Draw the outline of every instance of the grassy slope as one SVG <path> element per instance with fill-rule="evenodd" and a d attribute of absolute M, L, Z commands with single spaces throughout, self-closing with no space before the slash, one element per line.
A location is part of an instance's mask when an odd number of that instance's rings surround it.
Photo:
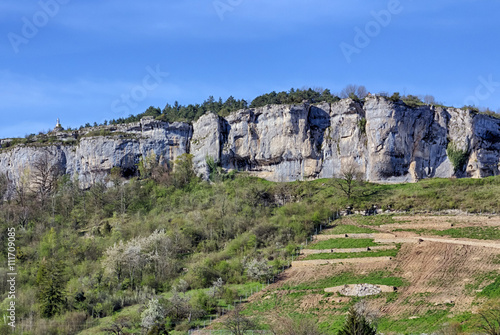
<path fill-rule="evenodd" d="M 375 251 L 368 251 L 349 253 L 326 253 L 312 254 L 307 256 L 302 260 L 311 260 L 332 259 L 347 259 L 354 258 L 377 257 L 396 257 L 398 250 L 377 250 Z"/>
<path fill-rule="evenodd" d="M 364 248 L 379 245 L 372 239 L 355 239 L 338 238 L 332 239 L 317 242 L 308 246 L 309 249 L 317 249 L 315 250 L 342 248 Z"/>
<path fill-rule="evenodd" d="M 238 269 L 238 263 L 246 256 L 264 255 L 276 257 L 276 268 L 280 268 L 279 260 L 286 260 L 289 256 L 285 248 L 288 243 L 291 250 L 305 239 L 320 224 L 326 224 L 333 213 L 350 205 L 359 210 L 376 205 L 383 209 L 428 211 L 450 209 L 459 209 L 471 212 L 500 212 L 500 204 L 496 197 L 500 190 L 500 176 L 481 179 L 442 179 L 424 180 L 414 184 L 383 185 L 367 184 L 357 189 L 352 199 L 347 200 L 331 181 L 325 179 L 308 182 L 296 182 L 285 184 L 278 184 L 243 176 L 220 184 L 199 183 L 185 189 L 177 189 L 141 182 L 140 187 L 128 186 L 126 214 L 120 215 L 120 193 L 114 189 L 104 193 L 102 204 L 94 200 L 101 193 L 90 190 L 86 200 L 77 199 L 75 207 L 67 214 L 58 207 L 54 217 L 50 208 L 39 213 L 39 219 L 32 219 L 26 232 L 20 232 L 18 238 L 23 256 L 19 261 L 20 272 L 19 289 L 25 292 L 36 289 L 36 277 L 39 263 L 43 257 L 54 257 L 65 261 L 68 297 L 82 288 L 89 297 L 94 290 L 97 297 L 101 289 L 94 281 L 101 273 L 104 250 L 120 240 L 126 241 L 137 236 L 146 236 L 156 229 L 165 229 L 170 233 L 182 231 L 180 236 L 191 241 L 189 252 L 178 259 L 180 268 L 199 269 L 213 269 L 213 277 L 225 275 L 229 283 L 236 284 L 248 281 L 244 270 Z M 360 218 L 358 224 L 377 225 L 394 222 L 390 216 L 377 216 L 369 219 Z M 195 280 L 190 270 L 187 275 L 180 273 L 157 288 L 159 292 L 169 292 L 177 277 L 184 276 L 188 280 Z M 346 225 L 334 228 L 336 233 L 372 232 L 367 228 Z M 118 310 L 113 317 L 126 316 L 131 311 L 138 310 L 142 303 Z M 2 230 L 14 224 L 8 216 L 1 217 Z M 272 203 L 276 197 L 287 199 L 283 206 L 275 207 Z M 486 230 L 477 233 L 486 237 L 497 236 L 497 232 Z M 55 241 L 50 240 L 49 231 L 51 227 L 55 227 L 56 235 Z M 92 239 L 76 233 L 75 226 L 80 231 L 90 232 Z M 111 233 L 105 233 L 103 229 L 105 223 L 111 223 Z M 0 260 L 4 265 L 6 255 L 1 253 Z M 328 285 L 332 286 L 337 279 L 331 279 Z M 62 194 L 56 201 L 65 201 Z M 381 277 L 373 282 L 382 284 Z M 291 236 L 286 240 L 279 240 L 283 236 Z M 37 306 L 33 305 L 30 310 L 37 311 Z M 364 278 L 365 282 L 371 282 L 371 278 Z M 148 285 L 146 280 L 139 285 Z M 4 206 L 2 212 L 9 213 Z M 30 301 L 26 295 L 23 301 Z M 336 318 L 332 323 L 339 323 Z"/>

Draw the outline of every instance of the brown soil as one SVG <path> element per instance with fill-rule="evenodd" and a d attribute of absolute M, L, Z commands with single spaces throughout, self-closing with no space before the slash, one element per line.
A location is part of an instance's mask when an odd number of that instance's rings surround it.
<path fill-rule="evenodd" d="M 427 229 L 444 230 L 453 227 L 491 226 L 500 226 L 500 217 L 496 216 L 427 216 L 421 215 L 419 216 L 398 216 L 393 218 L 397 221 L 401 221 L 401 223 L 382 225 L 381 224 L 380 229 L 392 230 L 395 229 Z"/>
<path fill-rule="evenodd" d="M 372 238 L 379 243 L 403 243 L 402 248 L 397 257 L 391 260 L 387 257 L 324 260 L 297 261 L 292 263 L 292 268 L 286 271 L 281 282 L 293 285 L 318 280 L 345 271 L 351 271 L 363 274 L 376 270 L 396 270 L 397 274 L 409 282 L 409 286 L 400 288 L 397 300 L 387 303 L 385 297 L 371 300 L 371 304 L 385 314 L 395 316 L 403 313 L 417 315 L 426 311 L 429 307 L 452 306 L 451 314 L 467 311 L 477 311 L 479 304 L 473 304 L 477 299 L 474 294 L 466 290 L 466 284 L 473 284 L 478 275 L 494 271 L 500 271 L 500 266 L 493 261 L 500 253 L 500 241 L 449 238 L 429 236 L 419 236 L 413 232 L 400 231 L 392 233 L 391 229 L 449 229 L 452 223 L 455 227 L 478 226 L 500 226 L 500 217 L 474 216 L 420 216 L 394 218 L 399 221 L 412 221 L 399 224 L 385 225 L 373 228 L 384 233 L 364 234 L 348 234 L 348 238 Z M 327 230 L 315 237 L 319 240 L 345 237 L 345 235 L 329 235 Z M 310 250 L 303 250 L 304 254 L 319 252 Z"/>
<path fill-rule="evenodd" d="M 250 302 L 265 298 L 271 292 L 275 294 L 287 294 L 292 291 L 275 290 L 285 284 L 291 286 L 313 282 L 348 271 L 362 275 L 382 270 L 404 279 L 408 282 L 408 286 L 400 287 L 393 301 L 388 302 L 387 296 L 383 295 L 379 298 L 368 300 L 370 306 L 380 311 L 382 316 L 393 317 L 424 314 L 428 309 L 450 309 L 450 315 L 469 311 L 477 312 L 483 301 L 466 285 L 475 284 L 478 276 L 494 271 L 500 271 L 497 257 L 500 257 L 500 241 L 491 241 L 468 239 L 458 239 L 429 236 L 419 236 L 413 232 L 397 232 L 391 233 L 391 229 L 449 229 L 453 223 L 455 227 L 476 226 L 500 226 L 500 217 L 472 216 L 422 216 L 408 217 L 394 217 L 399 221 L 412 221 L 397 224 L 371 228 L 379 230 L 381 234 L 349 234 L 348 238 L 374 238 L 375 242 L 384 243 L 403 243 L 396 258 L 382 257 L 326 260 L 296 261 L 292 263 L 292 267 L 284 272 L 277 283 L 271 285 L 251 297 Z M 316 292 L 312 292 L 300 300 L 297 306 L 297 312 L 317 310 L 320 321 L 329 313 L 328 306 L 341 306 L 351 298 L 336 296 L 326 297 Z M 346 237 L 342 235 L 329 235 L 327 230 L 317 237 L 318 241 L 337 237 Z M 307 254 L 322 251 L 302 250 Z M 484 282 L 480 289 L 489 283 Z"/>
<path fill-rule="evenodd" d="M 307 255 L 323 253 L 346 253 L 359 252 L 363 252 L 367 251 L 367 248 L 352 248 L 348 249 L 305 249 L 301 250 L 301 254 L 307 256 Z M 394 249 L 397 247 L 394 245 L 388 245 L 386 246 L 371 246 L 369 249 L 374 251 L 379 250 L 387 250 Z"/>
<path fill-rule="evenodd" d="M 340 234 L 328 235 L 326 232 L 325 234 L 312 236 L 315 241 L 327 240 L 337 238 L 359 238 L 357 239 L 366 238 L 390 238 L 395 236 L 394 234 L 390 233 L 371 233 L 349 234 Z"/>
<path fill-rule="evenodd" d="M 392 257 L 365 257 L 361 258 L 337 259 L 308 260 L 300 261 L 296 261 L 292 262 L 292 267 L 309 266 L 317 265 L 345 263 L 352 263 L 361 264 L 377 262 L 388 262 L 392 260 Z"/>

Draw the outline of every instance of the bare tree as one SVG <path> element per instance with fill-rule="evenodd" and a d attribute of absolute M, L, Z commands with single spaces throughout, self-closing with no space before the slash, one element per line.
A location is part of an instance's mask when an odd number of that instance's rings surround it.
<path fill-rule="evenodd" d="M 368 93 L 365 86 L 361 85 L 361 86 L 350 84 L 349 83 L 340 93 L 340 97 L 343 98 L 347 98 L 353 95 L 357 96 L 358 98 L 362 99 L 366 97 Z"/>
<path fill-rule="evenodd" d="M 436 102 L 434 96 L 430 95 L 425 95 L 423 98 L 423 102 L 426 104 L 431 105 L 436 104 Z"/>
<path fill-rule="evenodd" d="M 365 86 L 361 85 L 362 86 L 358 86 L 355 94 L 361 99 L 365 98 L 368 94 L 368 92 Z"/>
<path fill-rule="evenodd" d="M 319 86 L 314 86 L 316 87 L 312 87 L 313 91 L 314 91 L 321 94 L 322 93 L 326 90 L 323 87 Z"/>
<path fill-rule="evenodd" d="M 19 222 L 22 228 L 26 227 L 29 219 L 30 209 L 30 205 L 32 197 L 32 192 L 30 187 L 31 173 L 30 168 L 24 168 L 19 174 L 18 178 L 14 180 L 14 194 L 16 204 L 18 207 Z"/>
<path fill-rule="evenodd" d="M 289 185 L 285 183 L 278 183 L 274 188 L 274 194 L 278 200 L 280 205 L 284 205 L 291 201 L 292 199 L 293 190 L 291 189 L 290 185 Z"/>
<path fill-rule="evenodd" d="M 238 335 L 243 335 L 246 331 L 251 330 L 255 328 L 255 323 L 251 320 L 242 314 L 242 309 L 240 305 L 236 305 L 234 311 L 232 312 L 224 323 L 224 325 L 227 329 L 231 331 L 231 334 Z"/>
<path fill-rule="evenodd" d="M 168 300 L 168 304 L 166 309 L 166 313 L 168 317 L 170 317 L 173 322 L 181 320 L 185 318 L 191 318 L 192 314 L 191 315 L 192 310 L 189 302 L 189 298 L 184 295 L 181 295 L 177 292 L 173 292 L 172 296 Z"/>
<path fill-rule="evenodd" d="M 120 318 L 120 319 L 115 320 L 111 325 L 103 329 L 105 331 L 109 333 L 109 334 L 118 335 L 123 335 L 130 334 L 126 329 L 130 327 L 130 322 L 124 318 Z"/>
<path fill-rule="evenodd" d="M 348 85 L 342 89 L 340 93 L 340 97 L 344 99 L 344 98 L 348 98 L 350 94 L 355 94 L 357 86 L 352 84 L 350 84 Z"/>
<path fill-rule="evenodd" d="M 343 191 L 349 200 L 351 198 L 357 185 L 361 184 L 363 177 L 359 165 L 353 161 L 350 161 L 345 164 L 343 164 L 341 168 L 340 173 L 336 176 L 335 183 L 338 188 Z"/>
<path fill-rule="evenodd" d="M 32 183 L 39 198 L 39 199 L 43 208 L 49 196 L 56 187 L 57 179 L 59 175 L 59 169 L 57 165 L 52 162 L 48 152 L 44 150 L 44 153 L 36 159 L 32 166 L 33 166 L 33 179 Z"/>
<path fill-rule="evenodd" d="M 372 308 L 369 306 L 367 301 L 363 299 L 355 304 L 354 308 L 358 314 L 363 316 L 371 324 L 376 326 L 380 317 L 380 312 L 376 309 Z"/>

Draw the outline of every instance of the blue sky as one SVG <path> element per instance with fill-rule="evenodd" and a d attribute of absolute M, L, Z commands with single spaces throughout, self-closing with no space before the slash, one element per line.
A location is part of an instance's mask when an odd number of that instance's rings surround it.
<path fill-rule="evenodd" d="M 34 1 L 2 0 L 0 7 L 0 138 L 21 136 L 53 128 L 58 116 L 63 126 L 77 127 L 86 123 L 100 122 L 142 112 L 150 106 L 164 107 L 166 103 L 200 103 L 210 95 L 225 99 L 230 95 L 250 101 L 259 94 L 306 86 L 330 88 L 334 94 L 348 84 L 365 85 L 370 92 L 385 91 L 419 95 L 432 94 L 442 103 L 459 107 L 471 103 L 496 110 L 500 109 L 500 46 L 498 34 L 500 30 L 500 2 L 496 0 L 400 0 L 368 1 L 308 0 L 150 0 L 143 2 L 124 0 L 48 0 Z"/>

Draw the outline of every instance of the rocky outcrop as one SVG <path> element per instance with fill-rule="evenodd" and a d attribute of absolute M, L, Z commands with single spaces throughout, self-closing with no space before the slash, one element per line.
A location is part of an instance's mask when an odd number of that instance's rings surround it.
<path fill-rule="evenodd" d="M 348 167 L 352 167 L 367 180 L 375 182 L 410 182 L 433 177 L 482 177 L 499 174 L 500 150 L 500 119 L 465 110 L 424 105 L 412 109 L 401 101 L 395 102 L 380 96 L 368 96 L 363 103 L 345 99 L 332 104 L 271 105 L 260 108 L 241 110 L 223 118 L 210 113 L 203 116 L 192 125 L 185 123 L 167 123 L 146 118 L 137 123 L 95 128 L 79 133 L 58 132 L 52 145 L 23 144 L 7 148 L 9 140 L 0 140 L 0 171 L 7 174 L 13 182 L 42 155 L 46 155 L 65 173 L 78 177 L 83 188 L 97 181 L 104 181 L 111 168 L 119 167 L 125 176 L 135 175 L 141 157 L 154 153 L 159 160 L 172 161 L 184 153 L 192 153 L 195 170 L 204 177 L 208 177 L 207 157 L 211 157 L 226 170 L 234 169 L 274 181 L 287 181 L 335 177 Z M 449 160 L 448 149 L 450 145 L 464 155 L 463 167 Z"/>
<path fill-rule="evenodd" d="M 249 171 L 263 178 L 278 181 L 290 181 L 300 179 L 317 177 L 321 169 L 321 149 L 316 147 L 312 133 L 309 117 L 310 106 L 306 105 L 295 106 L 273 105 L 260 108 L 247 110 L 232 114 L 227 119 L 227 139 L 223 145 L 220 161 L 224 168 Z"/>
<path fill-rule="evenodd" d="M 237 112 L 226 119 L 214 121 L 210 129 L 219 129 L 218 133 L 208 137 L 213 156 L 224 168 L 250 172 L 254 175 L 274 181 L 289 181 L 301 179 L 328 178 L 339 175 L 346 166 L 354 165 L 364 179 L 375 182 L 412 182 L 423 178 L 442 177 L 481 177 L 489 175 L 497 175 L 500 156 L 500 120 L 460 109 L 429 106 L 409 107 L 402 102 L 393 102 L 384 97 L 371 96 L 362 104 L 349 99 L 345 99 L 333 104 L 310 105 L 306 104 L 290 106 L 274 105 Z M 447 148 L 450 143 L 468 155 L 467 163 L 456 171 L 448 157 Z M 215 145 L 212 139 L 218 139 L 220 147 Z M 198 157 L 197 151 L 193 147 L 193 153 Z M 199 123 L 205 124 L 205 120 L 200 119 Z M 199 126 L 195 123 L 195 132 Z"/>
<path fill-rule="evenodd" d="M 193 136 L 191 140 L 191 152 L 193 155 L 193 166 L 196 172 L 205 177 L 209 175 L 209 169 L 207 163 L 207 158 L 210 157 L 214 159 L 214 163 L 220 161 L 222 146 L 224 141 L 225 127 L 225 120 L 212 113 L 207 113 L 201 117 L 193 126 Z"/>
<path fill-rule="evenodd" d="M 14 182 L 22 175 L 35 173 L 35 162 L 45 159 L 58 168 L 62 173 L 77 177 L 82 188 L 87 188 L 96 182 L 105 182 L 108 174 L 113 167 L 120 167 L 125 176 L 136 175 L 137 165 L 142 157 L 153 153 L 161 160 L 173 160 L 180 155 L 189 151 L 190 141 L 192 134 L 192 127 L 184 123 L 176 123 L 170 124 L 145 118 L 141 122 L 118 126 L 102 127 L 87 133 L 83 133 L 77 143 L 68 144 L 62 141 L 58 144 L 40 144 L 36 143 L 4 149 L 0 153 L 0 173 L 6 173 L 9 179 Z M 60 138 L 66 138 L 67 134 L 61 133 Z"/>
<path fill-rule="evenodd" d="M 348 296 L 362 297 L 380 294 L 383 292 L 388 293 L 393 292 L 397 292 L 397 288 L 392 286 L 381 285 L 365 284 L 344 284 L 346 285 L 336 287 L 326 288 L 324 291 L 327 293 L 340 293 L 341 295 Z"/>

